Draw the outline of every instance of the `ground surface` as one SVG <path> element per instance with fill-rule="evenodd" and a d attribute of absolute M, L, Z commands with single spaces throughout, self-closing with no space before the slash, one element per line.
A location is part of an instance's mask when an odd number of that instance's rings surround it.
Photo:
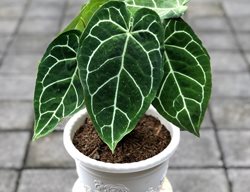
<path fill-rule="evenodd" d="M 168 176 L 173 185 L 175 192 L 250 192 L 250 186 L 250 63 L 250 0 L 193 0 L 186 18 L 200 36 L 211 53 L 214 76 L 214 83 L 212 99 L 201 134 L 201 139 L 197 139 L 187 133 L 182 133 L 182 139 L 180 147 L 172 160 Z M 0 192 L 69 192 L 76 178 L 74 163 L 64 150 L 62 143 L 62 133 L 58 131 L 52 135 L 35 143 L 31 141 L 33 119 L 32 100 L 37 62 L 43 53 L 47 45 L 55 34 L 71 19 L 79 8 L 81 0 L 0 0 L 0 155 Z"/>

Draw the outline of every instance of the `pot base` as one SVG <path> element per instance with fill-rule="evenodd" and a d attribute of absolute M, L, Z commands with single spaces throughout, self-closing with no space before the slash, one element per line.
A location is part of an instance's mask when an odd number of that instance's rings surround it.
<path fill-rule="evenodd" d="M 87 186 L 82 185 L 80 181 L 78 180 L 77 180 L 74 185 L 72 191 L 73 192 L 92 192 L 92 190 Z M 165 180 L 162 186 L 162 188 L 160 192 L 173 192 L 171 184 L 166 177 Z"/>

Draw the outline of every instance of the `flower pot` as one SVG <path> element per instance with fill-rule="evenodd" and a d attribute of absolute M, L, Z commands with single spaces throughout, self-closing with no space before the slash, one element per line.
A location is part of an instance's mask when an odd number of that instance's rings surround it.
<path fill-rule="evenodd" d="M 167 173 L 169 160 L 177 148 L 180 140 L 180 129 L 167 121 L 151 106 L 146 113 L 155 117 L 170 131 L 172 139 L 170 143 L 166 149 L 157 155 L 149 159 L 134 163 L 116 164 L 101 162 L 90 158 L 79 152 L 72 143 L 72 139 L 75 133 L 84 122 L 88 114 L 86 108 L 73 116 L 66 125 L 64 132 L 64 144 L 66 149 L 76 163 L 77 173 L 79 177 L 73 189 L 73 192 L 83 191 L 96 192 L 159 192 L 162 184 Z"/>

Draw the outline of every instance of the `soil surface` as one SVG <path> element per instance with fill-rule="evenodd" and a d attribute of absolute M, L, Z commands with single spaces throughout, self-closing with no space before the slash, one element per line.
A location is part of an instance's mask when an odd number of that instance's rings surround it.
<path fill-rule="evenodd" d="M 91 118 L 86 118 L 85 122 L 75 134 L 73 139 L 73 143 L 77 149 L 85 155 L 90 157 L 90 158 L 105 162 L 116 163 L 127 163 L 136 162 L 147 159 L 156 155 L 165 149 L 169 144 L 171 140 L 171 136 L 169 131 L 161 124 L 159 120 L 151 116 L 145 116 L 140 120 L 135 129 L 129 134 L 118 144 L 114 154 L 110 150 L 106 144 L 100 139 L 90 119 Z"/>

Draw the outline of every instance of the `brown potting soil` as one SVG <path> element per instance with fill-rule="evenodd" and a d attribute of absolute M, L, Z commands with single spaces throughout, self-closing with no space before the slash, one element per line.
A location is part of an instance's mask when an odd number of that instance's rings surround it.
<path fill-rule="evenodd" d="M 145 115 L 139 122 L 136 127 L 131 133 L 124 137 L 122 141 L 119 142 L 113 155 L 109 148 L 99 137 L 90 119 L 91 118 L 86 118 L 85 122 L 75 134 L 73 139 L 73 143 L 77 149 L 85 155 L 93 159 L 100 161 L 112 163 L 127 163 L 136 162 L 147 159 L 156 155 L 164 150 L 169 144 L 171 140 L 171 136 L 169 131 L 154 117 Z"/>

